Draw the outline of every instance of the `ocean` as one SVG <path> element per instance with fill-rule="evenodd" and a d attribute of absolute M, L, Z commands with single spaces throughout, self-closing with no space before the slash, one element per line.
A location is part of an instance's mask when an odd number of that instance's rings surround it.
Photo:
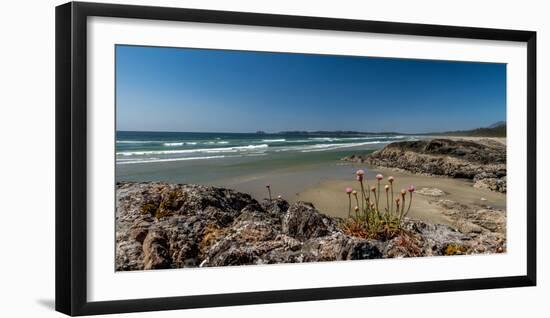
<path fill-rule="evenodd" d="M 391 142 L 416 139 L 416 136 L 394 135 L 357 135 L 331 133 L 315 134 L 286 133 L 282 134 L 236 133 L 143 132 L 118 131 L 116 135 L 116 181 L 159 181 L 177 183 L 192 183 L 227 187 L 253 194 L 265 191 L 264 185 L 268 183 L 273 184 L 281 194 L 292 195 L 305 189 L 310 186 L 327 179 L 351 179 L 358 166 L 339 159 L 352 154 L 366 154 L 382 147 Z"/>
<path fill-rule="evenodd" d="M 411 136 L 389 135 L 347 135 L 327 134 L 313 135 L 298 134 L 220 133 L 155 132 L 135 132 L 119 131 L 116 135 L 116 158 L 117 164 L 131 164 L 178 161 L 214 159 L 272 155 L 278 153 L 300 153 L 323 152 L 355 148 L 372 148 L 372 146 L 405 139 L 411 139 Z"/>

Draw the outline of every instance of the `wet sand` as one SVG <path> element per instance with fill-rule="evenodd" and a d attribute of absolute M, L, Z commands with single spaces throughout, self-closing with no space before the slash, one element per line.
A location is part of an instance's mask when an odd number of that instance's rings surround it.
<path fill-rule="evenodd" d="M 228 187 L 243 192 L 251 194 L 255 199 L 260 200 L 267 198 L 268 194 L 265 184 L 270 184 L 274 198 L 280 195 L 289 202 L 303 201 L 312 202 L 319 211 L 331 216 L 346 217 L 348 212 L 348 199 L 344 189 L 349 186 L 359 190 L 359 185 L 355 178 L 354 172 L 358 169 L 365 169 L 370 185 L 374 185 L 374 177 L 378 172 L 385 176 L 381 187 L 388 182 L 386 178 L 391 175 L 395 177 L 394 188 L 395 195 L 412 183 L 418 191 L 424 188 L 434 188 L 444 191 L 444 195 L 436 197 L 415 193 L 409 216 L 426 222 L 453 225 L 453 222 L 435 202 L 441 199 L 446 199 L 481 208 L 488 206 L 501 209 L 506 209 L 506 195 L 485 189 L 474 188 L 472 180 L 433 176 L 416 175 L 384 168 L 371 168 L 362 164 L 335 162 L 335 163 L 296 168 L 289 168 L 252 174 L 238 178 L 213 181 L 211 185 Z M 380 200 L 381 207 L 385 207 L 385 195 Z"/>
<path fill-rule="evenodd" d="M 484 189 L 473 188 L 471 180 L 432 176 L 425 176 L 393 171 L 389 169 L 375 168 L 368 172 L 381 172 L 386 177 L 391 175 L 395 177 L 394 190 L 397 195 L 401 188 L 405 188 L 410 184 L 414 184 L 417 190 L 424 188 L 438 188 L 446 193 L 442 196 L 435 197 L 415 193 L 409 216 L 428 222 L 452 225 L 452 220 L 443 214 L 443 209 L 434 202 L 440 199 L 449 199 L 464 204 L 482 207 L 487 206 L 506 209 L 506 194 L 499 193 Z M 348 200 L 344 190 L 348 186 L 358 189 L 358 183 L 351 178 L 348 180 L 329 180 L 321 182 L 297 195 L 298 200 L 311 202 L 322 212 L 332 216 L 345 217 L 348 212 Z M 385 207 L 386 203 L 385 195 L 380 200 L 381 206 Z M 373 178 L 368 181 L 373 185 Z"/>

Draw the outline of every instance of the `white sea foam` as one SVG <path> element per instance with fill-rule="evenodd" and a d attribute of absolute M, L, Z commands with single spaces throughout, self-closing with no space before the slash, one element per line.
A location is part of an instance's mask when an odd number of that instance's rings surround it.
<path fill-rule="evenodd" d="M 156 143 L 160 143 L 163 141 L 155 141 L 149 140 L 145 141 L 137 140 L 116 140 L 116 143 L 119 144 L 147 144 Z"/>
<path fill-rule="evenodd" d="M 186 143 L 182 142 L 168 142 L 170 143 L 165 143 L 162 145 L 170 147 L 175 146 L 182 146 Z"/>
<path fill-rule="evenodd" d="M 389 143 L 389 141 L 366 141 L 368 142 L 344 143 L 327 143 L 308 145 L 291 146 L 283 147 L 278 147 L 270 148 L 270 151 L 275 152 L 286 152 L 290 151 L 301 152 L 306 152 L 323 151 L 344 148 L 350 148 L 362 146 L 367 145 L 373 145 L 378 144 Z"/>
<path fill-rule="evenodd" d="M 318 142 L 315 140 L 307 139 L 303 140 L 305 139 L 300 139 L 296 140 L 288 140 L 285 142 L 290 143 L 307 143 Z"/>
<path fill-rule="evenodd" d="M 209 141 L 202 143 L 208 145 L 219 144 L 227 144 L 230 142 L 228 141 Z M 218 139 L 217 137 L 216 139 Z"/>
<path fill-rule="evenodd" d="M 146 141 L 128 140 L 116 141 L 119 143 L 157 143 L 168 148 L 151 150 L 146 149 L 122 150 L 116 153 L 117 157 L 117 164 L 128 164 L 181 161 L 249 156 L 266 156 L 270 153 L 289 152 L 300 152 L 305 153 L 326 151 L 380 144 L 386 144 L 398 139 L 413 140 L 415 136 L 365 136 L 343 137 L 315 137 L 300 139 L 274 138 L 270 139 L 241 140 L 250 144 L 241 146 L 229 146 L 221 147 L 215 145 L 231 143 L 221 139 L 187 141 Z M 176 147 L 199 144 L 200 145 L 210 145 L 203 147 L 197 146 L 197 149 L 171 149 L 168 147 Z M 303 143 L 298 145 L 295 143 Z"/>
<path fill-rule="evenodd" d="M 234 152 L 249 151 L 270 147 L 266 144 L 261 144 L 259 145 L 252 145 L 231 147 L 213 148 L 186 149 L 178 150 L 162 150 L 140 151 L 128 151 L 118 152 L 115 154 L 122 156 L 133 156 L 156 155 L 184 154 L 191 153 L 217 153 Z"/>
<path fill-rule="evenodd" d="M 320 141 L 328 142 L 341 141 L 364 140 L 383 139 L 401 139 L 405 137 L 403 136 L 398 135 L 400 136 L 371 136 L 349 137 L 314 137 L 308 138 L 309 140 Z"/>
<path fill-rule="evenodd" d="M 338 140 L 338 138 L 332 137 L 312 137 L 307 139 L 318 141 L 334 141 Z"/>
<path fill-rule="evenodd" d="M 137 159 L 138 160 L 134 159 L 127 161 L 122 160 L 124 159 L 117 159 L 116 165 L 117 164 L 130 164 L 147 163 L 170 162 L 180 161 L 197 160 L 218 159 L 222 158 L 226 158 L 226 156 L 222 155 L 218 155 L 216 156 L 209 156 L 193 157 L 171 158 L 166 158 L 162 159 L 156 158 L 150 158 L 141 160 Z M 238 156 L 229 156 L 232 157 L 240 157 Z"/>
<path fill-rule="evenodd" d="M 159 140 L 146 140 L 148 141 L 142 140 L 116 140 L 117 145 L 118 144 L 161 144 L 161 143 L 165 146 L 181 146 L 185 144 L 188 145 L 195 145 L 198 143 L 196 142 L 167 142 Z"/>
<path fill-rule="evenodd" d="M 384 143 L 389 143 L 385 141 L 368 141 L 370 142 L 354 143 L 350 143 L 328 144 L 321 144 L 310 146 L 305 147 L 300 151 L 303 152 L 313 152 L 331 150 L 343 148 L 349 148 L 367 145 L 377 144 Z"/>

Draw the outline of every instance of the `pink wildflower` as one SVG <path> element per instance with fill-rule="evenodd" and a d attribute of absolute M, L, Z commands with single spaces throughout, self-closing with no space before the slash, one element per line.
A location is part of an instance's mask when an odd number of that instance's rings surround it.
<path fill-rule="evenodd" d="M 364 177 L 364 172 L 365 174 L 364 170 L 361 169 L 356 171 L 356 177 L 357 181 L 362 182 Z"/>

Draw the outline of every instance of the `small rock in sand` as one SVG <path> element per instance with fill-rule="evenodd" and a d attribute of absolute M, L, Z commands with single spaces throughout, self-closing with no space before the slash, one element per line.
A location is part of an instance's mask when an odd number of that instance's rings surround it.
<path fill-rule="evenodd" d="M 445 192 L 439 189 L 435 188 L 428 188 L 424 187 L 416 191 L 417 193 L 422 195 L 429 196 L 437 197 L 442 196 L 446 194 Z"/>

